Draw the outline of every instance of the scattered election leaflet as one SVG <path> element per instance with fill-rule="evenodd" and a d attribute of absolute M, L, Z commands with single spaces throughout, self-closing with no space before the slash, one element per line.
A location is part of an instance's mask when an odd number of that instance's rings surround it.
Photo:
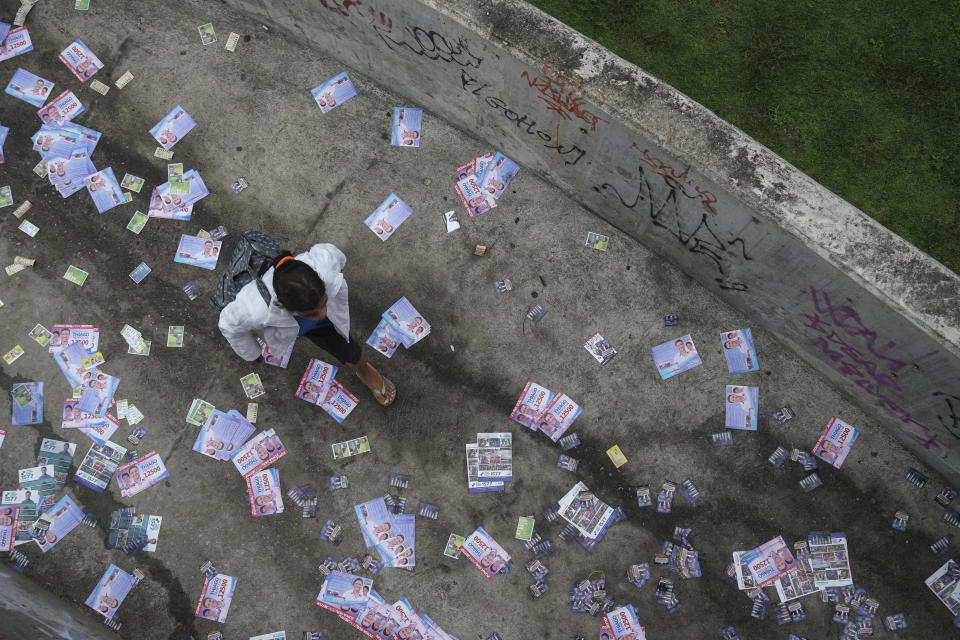
<path fill-rule="evenodd" d="M 206 422 L 199 431 L 192 450 L 215 459 L 223 461 L 229 460 L 234 453 L 240 448 L 255 431 L 255 427 L 238 412 L 233 410 L 227 413 L 214 409 Z"/>
<path fill-rule="evenodd" d="M 156 551 L 159 533 L 162 523 L 162 516 L 137 513 L 136 507 L 125 507 L 114 511 L 111 515 L 106 546 L 110 548 L 122 549 L 129 545 L 136 547 L 142 544 L 142 551 L 152 552 Z"/>
<path fill-rule="evenodd" d="M 55 491 L 62 491 L 65 485 L 77 444 L 45 438 L 41 442 L 40 449 L 37 458 L 37 465 L 52 467 L 52 474 L 54 478 Z"/>
<path fill-rule="evenodd" d="M 22 68 L 18 68 L 9 82 L 5 90 L 7 94 L 38 107 L 42 107 L 54 87 L 54 83 L 38 76 Z"/>
<path fill-rule="evenodd" d="M 358 610 L 366 606 L 368 597 L 373 583 L 372 579 L 359 577 L 350 573 L 334 570 L 326 577 L 323 588 L 318 596 L 318 600 L 332 606 L 326 608 L 336 611 L 346 611 L 352 609 Z"/>
<path fill-rule="evenodd" d="M 203 238 L 182 234 L 174 259 L 175 262 L 194 266 L 209 270 L 215 270 L 222 243 L 221 241 L 215 241 L 209 238 Z"/>
<path fill-rule="evenodd" d="M 286 640 L 285 629 L 280 631 L 272 632 L 255 636 L 251 636 L 248 640 Z"/>
<path fill-rule="evenodd" d="M 536 432 L 537 426 L 537 416 L 541 414 L 553 398 L 553 392 L 546 388 L 541 386 L 532 380 L 528 380 L 517 402 L 510 413 L 510 419 Z"/>
<path fill-rule="evenodd" d="M 205 578 L 201 595 L 195 610 L 195 617 L 211 620 L 217 622 L 225 622 L 236 588 L 237 578 L 222 574 L 217 574 L 213 576 Z"/>
<path fill-rule="evenodd" d="M 367 436 L 361 436 L 361 437 L 345 441 L 332 444 L 331 446 L 334 458 L 336 460 L 372 451 Z"/>
<path fill-rule="evenodd" d="M 287 349 L 283 354 L 277 355 L 270 352 L 265 341 L 258 339 L 262 349 L 261 354 L 265 363 L 272 366 L 276 366 L 282 368 L 287 368 L 296 340 L 292 341 Z"/>
<path fill-rule="evenodd" d="M 3 358 L 6 364 L 9 365 L 16 361 L 20 357 L 25 353 L 23 349 L 20 345 L 15 345 L 10 351 L 3 355 Z"/>
<path fill-rule="evenodd" d="M 562 392 L 558 392 L 536 418 L 537 428 L 555 442 L 559 440 L 582 412 L 582 407 L 575 402 Z"/>
<path fill-rule="evenodd" d="M 98 424 L 91 424 L 88 426 L 78 427 L 78 430 L 99 445 L 105 445 L 114 434 L 120 425 L 120 421 L 115 417 L 108 413 L 105 415 L 105 422 Z"/>
<path fill-rule="evenodd" d="M 506 488 L 503 481 L 479 481 L 479 446 L 469 442 L 466 446 L 467 476 L 467 480 L 468 492 L 472 493 L 502 491 Z"/>
<path fill-rule="evenodd" d="M 455 559 L 459 559 L 461 552 L 461 547 L 465 540 L 465 538 L 456 534 L 451 533 L 448 538 L 443 554 L 448 557 Z"/>
<path fill-rule="evenodd" d="M 398 347 L 402 341 L 398 333 L 390 325 L 385 319 L 381 318 L 377 326 L 365 344 L 370 346 L 388 358 L 392 357 Z"/>
<path fill-rule="evenodd" d="M 23 383 L 15 383 L 11 390 L 12 401 L 11 406 L 12 411 L 11 424 L 15 426 L 38 424 L 43 423 L 43 409 L 44 385 L 43 381 Z"/>
<path fill-rule="evenodd" d="M 261 432 L 237 449 L 231 459 L 238 471 L 245 478 L 259 471 L 268 467 L 289 453 L 272 428 Z"/>
<path fill-rule="evenodd" d="M 73 42 L 59 54 L 59 58 L 77 78 L 82 83 L 91 77 L 104 66 L 97 56 L 84 44 L 82 40 L 78 39 Z"/>
<path fill-rule="evenodd" d="M 85 107 L 71 90 L 68 90 L 51 100 L 48 104 L 37 111 L 37 115 L 45 125 L 55 125 L 58 127 L 62 127 L 67 124 L 74 118 L 85 111 Z M 51 181 L 53 184 L 54 177 L 50 176 Z"/>
<path fill-rule="evenodd" d="M 99 347 L 99 329 L 92 325 L 62 324 L 53 324 L 50 329 L 53 336 L 48 348 L 50 353 L 55 353 L 64 349 L 71 344 L 80 343 L 83 348 L 90 353 L 96 352 Z"/>
<path fill-rule="evenodd" d="M 14 547 L 34 539 L 29 529 L 37 517 L 39 512 L 47 510 L 53 502 L 53 496 L 39 496 L 36 491 L 22 487 L 12 491 L 4 491 L 0 497 L 0 509 L 10 511 L 5 514 L 15 520 Z"/>
<path fill-rule="evenodd" d="M 74 428 L 78 429 L 103 424 L 107 418 L 100 418 L 91 414 L 85 414 L 77 408 L 79 398 L 69 398 L 64 400 L 61 423 L 61 428 L 68 429 Z"/>
<path fill-rule="evenodd" d="M 692 335 L 688 334 L 675 340 L 651 348 L 651 353 L 661 378 L 665 380 L 702 364 L 702 361 L 693 342 Z"/>
<path fill-rule="evenodd" d="M 384 497 L 379 497 L 354 506 L 354 509 L 366 547 L 376 549 L 385 567 L 415 567 L 415 516 L 411 514 L 395 514 L 388 508 Z"/>
<path fill-rule="evenodd" d="M 213 405 L 201 399 L 194 399 L 186 417 L 186 422 L 198 426 L 203 426 L 207 421 L 215 410 Z"/>
<path fill-rule="evenodd" d="M 603 502 L 587 488 L 583 482 L 579 482 L 559 500 L 559 514 L 587 538 L 594 539 L 603 531 L 608 522 L 614 514 L 614 509 Z"/>
<path fill-rule="evenodd" d="M 268 468 L 254 473 L 246 477 L 247 488 L 250 501 L 251 513 L 254 518 L 283 512 L 284 508 L 279 475 L 279 471 L 274 468 Z"/>
<path fill-rule="evenodd" d="M 472 219 L 484 213 L 497 206 L 496 199 L 489 193 L 481 189 L 480 184 L 480 178 L 475 174 L 471 174 L 460 180 L 455 184 L 455 191 Z"/>
<path fill-rule="evenodd" d="M 311 358 L 298 386 L 295 396 L 312 404 L 318 404 L 323 402 L 331 388 L 333 380 L 336 374 L 338 367 L 315 358 Z"/>
<path fill-rule="evenodd" d="M 64 495 L 37 519 L 30 528 L 37 544 L 44 553 L 55 546 L 61 539 L 79 525 L 84 517 L 84 513 L 80 508 L 68 495 Z"/>
<path fill-rule="evenodd" d="M 138 581 L 132 574 L 127 573 L 111 563 L 98 583 L 88 597 L 84 604 L 107 618 L 112 618 L 126 597 Z"/>
<path fill-rule="evenodd" d="M 55 495 L 57 491 L 55 480 L 52 473 L 52 469 L 44 464 L 33 467 L 18 470 L 18 487 L 31 490 L 35 496 L 36 495 L 45 497 Z"/>
<path fill-rule="evenodd" d="M 346 101 L 358 94 L 347 73 L 341 72 L 329 80 L 312 89 L 310 93 L 323 114 L 326 113 Z"/>
<path fill-rule="evenodd" d="M 473 533 L 466 537 L 461 547 L 461 552 L 489 579 L 506 568 L 511 556 L 482 527 L 478 527 Z"/>
<path fill-rule="evenodd" d="M 613 359 L 617 354 L 616 350 L 612 347 L 610 341 L 596 332 L 588 337 L 583 343 L 584 348 L 603 366 Z"/>
<path fill-rule="evenodd" d="M 105 490 L 119 465 L 123 462 L 126 452 L 125 448 L 106 440 L 103 444 L 94 443 L 80 463 L 74 477 L 76 481 L 99 493 Z"/>
<path fill-rule="evenodd" d="M 726 428 L 757 431 L 758 401 L 759 387 L 727 385 L 725 389 L 725 424 Z"/>
<path fill-rule="evenodd" d="M 645 627 L 640 624 L 637 611 L 633 605 L 628 604 L 603 614 L 603 618 L 606 626 L 611 630 L 614 638 L 628 640 L 645 640 Z"/>
<path fill-rule="evenodd" d="M 835 417 L 833 417 L 821 434 L 816 444 L 811 452 L 824 461 L 839 469 L 845 461 L 860 433 L 856 428 Z"/>
<path fill-rule="evenodd" d="M 480 176 L 479 185 L 481 190 L 491 195 L 495 199 L 499 199 L 506 188 L 520 169 L 519 165 L 498 151 L 486 166 L 483 172 Z"/>
<path fill-rule="evenodd" d="M 359 401 L 357 397 L 341 385 L 338 381 L 334 380 L 324 394 L 316 397 L 315 405 L 316 403 L 326 412 L 339 423 L 342 423 L 357 405 Z M 305 400 L 308 394 L 304 391 L 304 395 L 298 395 Z"/>
<path fill-rule="evenodd" d="M 101 372 L 95 367 L 84 375 L 84 381 L 81 388 L 80 400 L 77 406 L 82 412 L 89 413 L 99 417 L 104 417 L 112 402 L 120 381 L 119 379 Z"/>
<path fill-rule="evenodd" d="M 419 147 L 421 137 L 422 119 L 423 110 L 418 108 L 413 108 L 395 107 L 393 113 L 393 118 L 391 132 L 391 146 Z"/>
<path fill-rule="evenodd" d="M 130 173 L 125 173 L 121 183 L 121 187 L 139 193 L 144 185 L 145 180 Z"/>
<path fill-rule="evenodd" d="M 732 555 L 736 578 L 739 590 L 746 590 L 755 588 L 757 585 L 744 560 L 744 556 L 750 551 L 735 551 Z"/>
<path fill-rule="evenodd" d="M 759 370 L 758 359 L 750 328 L 721 333 L 721 342 L 729 373 L 736 374 Z"/>
<path fill-rule="evenodd" d="M 167 151 L 171 148 L 196 126 L 196 122 L 191 117 L 180 105 L 177 105 L 153 127 L 149 131 L 156 141 Z"/>
<path fill-rule="evenodd" d="M 254 399 L 265 394 L 265 389 L 259 374 L 253 373 L 249 373 L 241 378 L 240 381 L 244 392 L 247 398 Z"/>
<path fill-rule="evenodd" d="M 53 334 L 40 324 L 37 324 L 30 332 L 28 335 L 42 347 L 48 347 L 53 338 Z"/>
<path fill-rule="evenodd" d="M 405 203 L 392 192 L 365 220 L 364 224 L 370 229 L 383 241 L 390 237 L 393 233 L 413 212 L 410 206 Z"/>
<path fill-rule="evenodd" d="M 479 464 L 478 471 L 478 481 L 498 481 L 503 482 L 512 481 L 513 464 L 512 433 L 508 432 L 477 433 L 478 459 Z"/>
<path fill-rule="evenodd" d="M 158 452 L 154 450 L 148 454 L 117 468 L 114 475 L 121 491 L 121 495 L 125 497 L 132 497 L 170 476 Z"/>
<path fill-rule="evenodd" d="M 164 188 L 164 192 L 162 196 L 159 188 L 154 188 L 151 193 L 147 214 L 149 218 L 155 218 L 190 221 L 192 213 L 192 203 L 185 204 L 182 196 L 169 193 L 170 186 L 168 182 L 160 186 Z"/>
<path fill-rule="evenodd" d="M 73 342 L 65 348 L 53 354 L 54 361 L 58 366 L 69 384 L 70 388 L 75 388 L 80 386 L 84 383 L 85 379 L 90 379 L 92 375 L 87 375 L 87 368 L 83 366 L 83 360 L 89 356 L 90 352 L 86 350 L 81 343 Z"/>
<path fill-rule="evenodd" d="M 810 565 L 813 575 L 814 584 L 817 589 L 823 589 L 827 587 L 839 587 L 853 584 L 846 534 L 842 532 L 811 532 L 807 537 L 809 553 Z"/>
<path fill-rule="evenodd" d="M 84 183 L 99 213 L 101 214 L 125 202 L 124 195 L 111 167 L 84 177 Z"/>
<path fill-rule="evenodd" d="M 777 537 L 765 543 L 746 553 L 742 558 L 757 586 L 764 587 L 774 583 L 778 579 L 798 569 L 799 565 L 781 536 Z"/>
<path fill-rule="evenodd" d="M 33 50 L 32 42 L 26 27 L 19 27 L 8 32 L 5 39 L 0 47 L 0 62 Z"/>
<path fill-rule="evenodd" d="M 431 326 L 404 295 L 381 315 L 396 333 L 404 347 L 408 348 L 426 337 L 431 332 Z"/>
<path fill-rule="evenodd" d="M 8 552 L 14 549 L 16 542 L 16 534 L 20 508 L 19 504 L 5 505 L 7 504 L 0 504 L 0 552 Z"/>
<path fill-rule="evenodd" d="M 925 583 L 936 596 L 955 616 L 960 614 L 960 566 L 955 560 L 949 560 L 924 581 Z"/>
<path fill-rule="evenodd" d="M 800 557 L 798 554 L 798 560 L 799 566 L 798 570 L 779 578 L 774 584 L 781 602 L 786 602 L 806 596 L 817 592 L 818 590 L 813 581 L 813 571 L 808 557 Z"/>

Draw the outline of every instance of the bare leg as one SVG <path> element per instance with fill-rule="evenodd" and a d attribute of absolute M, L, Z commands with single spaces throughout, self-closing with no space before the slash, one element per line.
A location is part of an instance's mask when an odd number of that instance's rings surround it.
<path fill-rule="evenodd" d="M 368 388 L 373 392 L 375 396 L 381 404 L 389 404 L 394 399 L 396 392 L 396 388 L 390 383 L 386 384 L 386 391 L 382 394 L 379 392 L 384 388 L 385 378 L 371 365 L 361 356 L 360 360 L 356 363 L 347 363 L 347 365 Z"/>

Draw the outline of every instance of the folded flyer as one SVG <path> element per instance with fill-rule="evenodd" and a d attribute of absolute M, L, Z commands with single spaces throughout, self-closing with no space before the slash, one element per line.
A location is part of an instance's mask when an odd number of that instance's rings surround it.
<path fill-rule="evenodd" d="M 489 579 L 501 572 L 508 563 L 511 557 L 482 527 L 479 527 L 467 537 L 461 547 L 461 552 Z"/>
<path fill-rule="evenodd" d="M 157 218 L 190 221 L 192 213 L 192 204 L 183 204 L 182 196 L 176 195 L 176 203 L 173 195 L 169 194 L 169 183 L 165 183 L 166 188 L 164 196 L 161 196 L 157 187 L 152 190 L 148 206 L 147 214 L 148 218 Z"/>
<path fill-rule="evenodd" d="M 84 183 L 99 213 L 103 213 L 125 202 L 124 195 L 111 167 L 84 177 Z"/>
<path fill-rule="evenodd" d="M 479 186 L 481 190 L 489 194 L 495 199 L 499 199 L 506 188 L 520 169 L 519 165 L 514 162 L 498 151 L 486 166 L 482 174 L 479 178 Z"/>
<path fill-rule="evenodd" d="M 696 349 L 691 336 L 688 334 L 675 340 L 651 348 L 651 353 L 661 378 L 665 380 L 702 364 L 702 361 Z"/>
<path fill-rule="evenodd" d="M 174 259 L 175 262 L 194 266 L 213 271 L 216 267 L 222 242 L 200 237 L 182 234 Z"/>
<path fill-rule="evenodd" d="M 950 611 L 955 617 L 960 613 L 960 577 L 957 577 L 960 567 L 957 562 L 950 559 L 925 580 L 925 584 Z"/>
<path fill-rule="evenodd" d="M 570 427 L 582 411 L 582 407 L 576 403 L 562 392 L 558 392 L 549 403 L 537 417 L 537 427 L 554 442 L 558 441 Z"/>
<path fill-rule="evenodd" d="M 551 391 L 529 379 L 509 418 L 534 431 L 538 428 L 537 416 L 541 414 L 552 399 L 554 395 Z"/>
<path fill-rule="evenodd" d="M 37 519 L 31 528 L 36 537 L 35 541 L 44 553 L 55 546 L 62 538 L 78 526 L 84 518 L 84 513 L 80 508 L 68 495 L 64 495 Z"/>
<path fill-rule="evenodd" d="M 732 555 L 736 578 L 739 590 L 748 590 L 758 587 L 743 558 L 750 551 L 735 551 Z"/>
<path fill-rule="evenodd" d="M 726 428 L 757 431 L 758 401 L 759 387 L 727 385 L 725 389 L 725 424 Z"/>
<path fill-rule="evenodd" d="M 320 84 L 311 90 L 311 95 L 323 114 L 326 113 L 358 94 L 347 73 L 341 72 L 329 80 Z"/>
<path fill-rule="evenodd" d="M 47 104 L 37 111 L 37 115 L 44 124 L 51 124 L 61 127 L 67 124 L 74 118 L 85 111 L 85 107 L 71 90 L 66 90 L 58 96 L 54 98 Z"/>
<path fill-rule="evenodd" d="M 388 358 L 392 357 L 402 340 L 398 332 L 393 329 L 385 319 L 382 318 L 366 343 L 367 344 Z"/>
<path fill-rule="evenodd" d="M 58 57 L 82 84 L 85 82 L 104 66 L 100 59 L 79 39 L 77 39 L 61 52 Z"/>
<path fill-rule="evenodd" d="M 54 83 L 38 76 L 22 68 L 18 68 L 9 82 L 5 90 L 7 94 L 37 107 L 42 107 L 54 87 Z"/>
<path fill-rule="evenodd" d="M 155 450 L 118 468 L 114 474 L 123 497 L 132 497 L 170 476 L 158 452 Z"/>
<path fill-rule="evenodd" d="M 412 208 L 392 193 L 365 219 L 364 224 L 376 234 L 383 241 L 390 237 L 395 230 L 412 214 Z"/>
<path fill-rule="evenodd" d="M 413 306 L 408 299 L 404 296 L 392 305 L 382 316 L 396 332 L 405 348 L 408 348 L 428 335 L 431 330 L 431 326 Z"/>
<path fill-rule="evenodd" d="M 798 557 L 799 566 L 798 570 L 780 578 L 774 584 L 781 602 L 784 603 L 818 592 L 813 580 L 813 571 L 810 564 L 809 558 Z"/>
<path fill-rule="evenodd" d="M 251 513 L 254 518 L 283 512 L 284 508 L 278 470 L 274 468 L 261 470 L 246 477 L 246 482 L 250 501 Z"/>
<path fill-rule="evenodd" d="M 583 482 L 579 482 L 558 501 L 560 515 L 574 526 L 582 534 L 591 540 L 598 537 L 614 514 L 614 509 L 600 500 L 595 494 L 589 490 Z"/>
<path fill-rule="evenodd" d="M 486 492 L 503 491 L 505 486 L 503 481 L 479 481 L 479 448 L 477 444 L 466 444 L 466 451 L 468 492 L 473 493 Z"/>
<path fill-rule="evenodd" d="M 421 134 L 423 109 L 413 108 L 395 107 L 393 113 L 393 119 L 391 131 L 391 146 L 419 147 Z"/>
<path fill-rule="evenodd" d="M 132 575 L 127 573 L 111 563 L 98 583 L 88 597 L 84 604 L 107 618 L 112 618 L 125 598 L 137 583 L 137 579 Z"/>
<path fill-rule="evenodd" d="M 812 451 L 813 455 L 839 469 L 845 461 L 858 437 L 860 432 L 854 427 L 837 418 L 833 417 L 821 434 Z"/>
<path fill-rule="evenodd" d="M 772 584 L 782 577 L 797 570 L 799 566 L 793 555 L 781 536 L 778 536 L 746 553 L 742 559 L 745 563 L 755 583 L 761 588 Z"/>
<path fill-rule="evenodd" d="M 721 333 L 721 343 L 729 374 L 737 374 L 759 370 L 758 359 L 750 328 L 746 328 L 738 330 Z"/>
<path fill-rule="evenodd" d="M 62 350 L 55 352 L 53 358 L 63 374 L 71 388 L 75 388 L 81 386 L 84 381 L 84 377 L 87 372 L 87 368 L 83 366 L 83 360 L 91 354 L 78 342 L 74 342 Z"/>
<path fill-rule="evenodd" d="M 478 433 L 477 438 L 479 467 L 478 472 L 478 480 L 483 481 L 496 481 L 505 482 L 513 480 L 512 472 L 513 466 L 512 432 L 493 432 L 491 433 Z"/>
<path fill-rule="evenodd" d="M 99 445 L 105 445 L 114 434 L 120 425 L 120 421 L 108 412 L 105 417 L 105 421 L 101 423 L 90 423 L 86 426 L 77 427 L 78 430 Z M 85 416 L 90 414 L 81 414 Z M 78 411 L 75 413 L 83 413 Z"/>
<path fill-rule="evenodd" d="M 599 362 L 602 367 L 609 362 L 616 356 L 617 352 L 611 345 L 610 341 L 597 332 L 595 332 L 584 341 L 583 345 L 590 355 Z"/>
<path fill-rule="evenodd" d="M 43 413 L 44 385 L 43 381 L 23 383 L 14 383 L 11 392 L 12 399 L 11 404 L 12 411 L 11 424 L 15 426 L 38 424 L 43 423 Z"/>
<path fill-rule="evenodd" d="M 184 109 L 179 105 L 177 105 L 153 127 L 148 131 L 154 138 L 165 150 L 169 150 L 185 135 L 195 127 L 196 123 Z"/>
<path fill-rule="evenodd" d="M 853 584 L 846 534 L 842 532 L 829 533 L 825 532 L 811 532 L 808 536 L 809 561 L 813 574 L 814 583 L 817 589 L 822 589 L 828 587 L 839 587 Z"/>
<path fill-rule="evenodd" d="M 611 630 L 613 638 L 627 640 L 645 640 L 645 627 L 640 624 L 637 612 L 633 605 L 627 604 L 602 615 L 606 626 Z"/>
<path fill-rule="evenodd" d="M 76 481 L 101 494 L 108 485 L 116 470 L 123 461 L 126 454 L 126 449 L 107 440 L 104 444 L 94 443 L 80 463 L 74 477 Z"/>
<path fill-rule="evenodd" d="M 286 449 L 273 429 L 261 432 L 238 448 L 231 458 L 235 466 L 244 478 L 270 466 L 287 454 Z"/>
<path fill-rule="evenodd" d="M 99 347 L 99 329 L 91 325 L 63 324 L 55 324 L 51 326 L 52 339 L 48 347 L 49 353 L 56 353 L 64 349 L 71 344 L 78 343 L 89 353 L 95 353 Z"/>
<path fill-rule="evenodd" d="M 255 432 L 255 427 L 238 412 L 233 410 L 227 413 L 214 409 L 209 418 L 200 430 L 194 443 L 192 450 L 221 461 L 229 460 L 232 456 L 249 438 Z"/>
<path fill-rule="evenodd" d="M 195 610 L 195 617 L 211 620 L 217 622 L 225 622 L 236 588 L 237 578 L 223 574 L 218 574 L 212 577 L 205 578 L 202 589 L 201 595 Z"/>
<path fill-rule="evenodd" d="M 77 445 L 73 443 L 44 438 L 41 443 L 37 459 L 37 465 L 52 467 L 55 484 L 55 490 L 58 492 L 63 490 Z"/>

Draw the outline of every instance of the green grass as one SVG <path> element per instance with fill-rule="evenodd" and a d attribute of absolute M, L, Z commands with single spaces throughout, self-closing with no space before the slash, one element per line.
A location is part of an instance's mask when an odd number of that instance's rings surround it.
<path fill-rule="evenodd" d="M 531 0 L 533 4 L 688 95 L 764 144 L 812 177 L 953 270 L 960 274 L 960 13 L 960 0 L 790 0 Z"/>

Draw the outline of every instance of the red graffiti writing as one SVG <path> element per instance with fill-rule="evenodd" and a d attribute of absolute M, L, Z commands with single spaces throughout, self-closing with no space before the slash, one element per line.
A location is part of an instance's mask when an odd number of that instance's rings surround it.
<path fill-rule="evenodd" d="M 320 0 L 321 6 L 347 17 L 351 16 L 351 7 L 355 6 L 360 7 L 362 4 L 362 0 Z"/>
<path fill-rule="evenodd" d="M 716 195 L 710 191 L 703 189 L 698 185 L 694 185 L 691 180 L 686 179 L 686 170 L 678 174 L 673 167 L 650 155 L 649 150 L 645 148 L 641 151 L 642 161 L 651 167 L 658 175 L 662 176 L 670 187 L 679 189 L 689 198 L 699 198 L 704 209 L 712 213 L 717 213 L 711 205 L 718 202 Z M 639 147 L 634 141 L 630 147 L 639 151 Z M 691 186 L 696 195 L 691 194 L 689 190 Z"/>
<path fill-rule="evenodd" d="M 937 433 L 916 419 L 896 401 L 888 397 L 886 393 L 903 391 L 896 381 L 896 373 L 908 363 L 886 354 L 897 344 L 891 341 L 879 347 L 876 333 L 867 327 L 854 309 L 846 305 L 832 305 L 829 294 L 810 286 L 814 309 L 812 314 L 804 314 L 803 326 L 819 335 L 810 340 L 809 344 L 822 352 L 835 364 L 838 372 L 853 380 L 854 384 L 874 399 L 876 404 L 888 414 L 904 423 L 904 430 L 907 436 L 927 449 L 952 448 L 949 444 L 939 441 Z M 866 351 L 849 343 L 850 338 L 865 343 Z"/>
<path fill-rule="evenodd" d="M 590 130 L 595 132 L 598 122 L 608 123 L 608 121 L 592 113 L 583 107 L 586 101 L 583 95 L 584 80 L 578 76 L 578 82 L 565 82 L 558 73 L 555 77 L 551 77 L 548 66 L 544 65 L 540 75 L 533 77 L 526 71 L 522 72 L 521 77 L 525 79 L 531 88 L 535 88 L 540 94 L 538 98 L 546 103 L 548 109 L 557 113 L 566 121 L 576 117 L 590 125 Z"/>

